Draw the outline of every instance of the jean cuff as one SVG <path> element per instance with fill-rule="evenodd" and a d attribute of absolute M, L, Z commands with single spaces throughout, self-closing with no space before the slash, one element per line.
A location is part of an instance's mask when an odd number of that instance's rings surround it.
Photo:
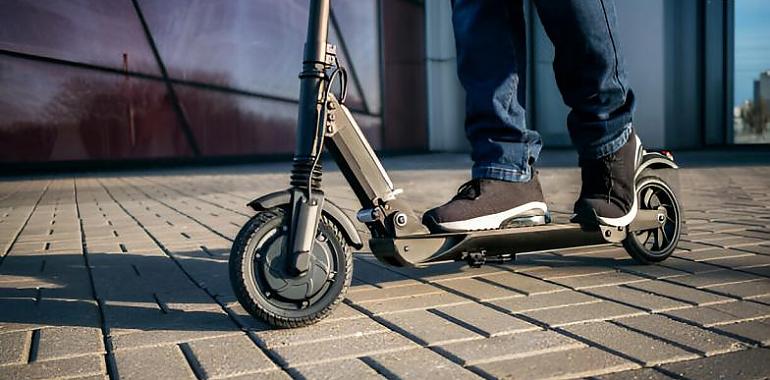
<path fill-rule="evenodd" d="M 495 163 L 485 163 L 481 164 L 474 164 L 471 175 L 473 179 L 490 179 L 511 182 L 528 182 L 532 176 L 531 169 L 528 164 L 525 169 L 516 168 L 512 166 Z"/>
<path fill-rule="evenodd" d="M 586 159 L 598 159 L 614 153 L 621 149 L 626 143 L 631 135 L 633 130 L 631 123 L 627 123 L 616 137 L 611 138 L 610 140 L 599 145 L 593 146 L 584 150 L 579 153 L 580 157 Z"/>

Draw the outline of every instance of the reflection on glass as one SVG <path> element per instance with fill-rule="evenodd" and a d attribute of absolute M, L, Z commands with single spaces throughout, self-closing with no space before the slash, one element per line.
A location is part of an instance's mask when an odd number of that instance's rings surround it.
<path fill-rule="evenodd" d="M 204 156 L 239 155 L 271 154 L 292 152 L 294 148 L 295 122 L 297 115 L 297 108 L 296 104 L 196 88 L 177 84 L 175 88 L 196 140 Z"/>
<path fill-rule="evenodd" d="M 190 156 L 190 150 L 168 100 L 164 85 L 160 82 L 15 58 L 0 56 L 0 129 L 0 161 L 13 162 L 57 161 L 95 159 L 102 160 Z"/>
<path fill-rule="evenodd" d="M 380 86 L 380 58 L 379 37 L 377 27 L 378 23 L 377 4 L 375 0 L 334 0 L 332 4 L 334 13 L 339 24 L 340 32 L 344 38 L 348 49 L 347 54 L 354 63 L 356 73 L 360 81 L 370 113 L 377 114 L 381 113 Z"/>
<path fill-rule="evenodd" d="M 294 151 L 297 111 L 297 104 L 234 94 L 176 84 L 175 88 L 196 140 L 204 156 L 276 154 L 286 154 Z M 380 147 L 380 118 L 356 114 L 356 119 L 367 137 L 373 139 L 372 144 L 376 147 Z"/>
<path fill-rule="evenodd" d="M 298 74 L 301 70 L 303 46 L 307 28 L 308 4 L 307 0 L 235 0 L 221 1 L 199 0 L 139 0 L 140 5 L 171 77 L 178 79 L 207 83 L 289 99 L 297 99 L 299 91 Z M 362 3 L 349 5 L 354 14 L 345 13 L 345 19 L 361 16 L 361 20 L 346 21 L 344 31 L 348 45 L 356 44 L 355 55 L 347 57 L 364 60 L 361 65 L 355 62 L 368 96 L 371 91 L 373 110 L 379 110 L 378 60 L 374 0 L 355 0 Z M 358 91 L 351 89 L 351 105 L 356 107 L 361 103 Z"/>
<path fill-rule="evenodd" d="M 159 70 L 148 44 L 146 36 L 137 17 L 130 0 L 48 0 L 40 1 L 18 0 L 1 0 L 0 5 L 0 48 L 18 52 L 110 67 L 116 69 L 158 74 Z"/>
<path fill-rule="evenodd" d="M 770 143 L 770 22 L 770 3 L 766 0 L 741 0 L 735 2 L 735 23 L 734 44 L 735 48 L 734 97 L 734 143 Z"/>

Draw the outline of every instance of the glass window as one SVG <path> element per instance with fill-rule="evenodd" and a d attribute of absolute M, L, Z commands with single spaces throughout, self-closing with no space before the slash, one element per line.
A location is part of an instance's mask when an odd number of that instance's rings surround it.
<path fill-rule="evenodd" d="M 770 143 L 770 22 L 770 3 L 766 0 L 735 0 L 734 61 L 734 142 L 739 144 Z"/>
<path fill-rule="evenodd" d="M 0 56 L 0 116 L 0 161 L 13 162 L 59 161 L 93 159 L 104 160 L 142 158 L 178 157 L 190 156 L 190 149 L 170 103 L 163 83 L 103 72 L 4 56 Z"/>
<path fill-rule="evenodd" d="M 371 113 L 377 114 L 381 112 L 380 87 L 380 40 L 377 27 L 379 23 L 377 8 L 377 3 L 373 0 L 334 0 L 332 4 L 334 13 L 339 24 L 340 32 L 346 41 L 347 55 L 352 61 L 366 99 L 367 105 Z"/>
<path fill-rule="evenodd" d="M 0 48 L 18 52 L 122 69 L 153 74 L 159 73 L 156 61 L 152 54 L 145 34 L 130 0 L 50 0 L 40 1 L 18 0 L 3 0 L 0 15 Z"/>
<path fill-rule="evenodd" d="M 198 0 L 139 0 L 140 4 L 163 60 L 172 78 L 211 84 L 289 99 L 297 99 L 299 90 L 298 74 L 301 70 L 303 46 L 307 28 L 308 2 L 304 0 L 238 0 L 220 1 Z M 374 16 L 360 16 L 364 19 L 351 24 L 351 41 L 347 44 L 360 44 L 352 58 L 363 57 L 369 54 L 366 49 L 377 44 Z M 379 87 L 372 84 L 374 75 L 374 82 L 379 80 L 378 74 L 376 65 L 368 62 L 377 58 L 369 58 L 359 66 L 372 66 L 360 73 L 364 86 L 379 94 Z M 351 107 L 360 108 L 361 102 L 359 91 L 351 86 L 350 91 Z M 368 20 L 370 32 L 362 33 L 356 25 Z M 361 5 L 355 5 L 350 7 L 358 13 L 352 15 L 345 14 L 345 19 L 364 13 Z M 379 105 L 378 95 L 373 95 L 372 101 Z M 332 29 L 329 40 L 335 41 L 336 37 Z M 368 3 L 374 4 L 373 0 L 362 1 Z"/>
<path fill-rule="evenodd" d="M 275 154 L 284 154 L 294 152 L 297 111 L 296 104 L 249 96 L 240 95 L 176 84 L 175 88 L 202 153 L 205 156 Z M 380 147 L 380 118 L 355 114 L 356 120 L 373 146 Z"/>

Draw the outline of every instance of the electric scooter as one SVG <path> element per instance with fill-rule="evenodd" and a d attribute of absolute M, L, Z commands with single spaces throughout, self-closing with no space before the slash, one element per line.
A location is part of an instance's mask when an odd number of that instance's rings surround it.
<path fill-rule="evenodd" d="M 351 248 L 362 249 L 364 244 L 352 221 L 341 209 L 325 197 L 321 184 L 322 170 L 320 160 L 324 147 L 330 153 L 362 206 L 356 217 L 371 233 L 369 247 L 376 258 L 388 265 L 418 267 L 439 262 L 465 260 L 474 268 L 490 262 L 503 262 L 514 258 L 516 253 L 603 244 L 622 244 L 632 257 L 643 264 L 663 261 L 675 250 L 681 231 L 682 211 L 678 201 L 678 167 L 668 151 L 645 151 L 636 171 L 636 183 L 639 211 L 634 221 L 626 227 L 588 226 L 563 222 L 546 214 L 544 225 L 464 232 L 431 232 L 401 197 L 402 190 L 394 185 L 344 102 L 346 97 L 347 75 L 337 58 L 336 47 L 327 42 L 330 0 L 311 0 L 307 36 L 301 73 L 297 139 L 289 189 L 262 196 L 248 204 L 257 212 L 243 227 L 234 241 L 229 261 L 231 283 L 238 300 L 249 313 L 277 327 L 298 327 L 313 324 L 327 316 L 344 298 L 352 279 L 353 263 Z M 339 90 L 337 94 L 331 92 L 336 82 Z"/>

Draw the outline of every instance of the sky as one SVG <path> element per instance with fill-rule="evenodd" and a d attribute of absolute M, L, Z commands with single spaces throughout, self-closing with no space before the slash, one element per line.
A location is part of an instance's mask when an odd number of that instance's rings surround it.
<path fill-rule="evenodd" d="M 758 78 L 760 72 L 770 70 L 770 0 L 735 0 L 735 84 L 734 101 L 736 105 L 753 98 L 753 81 Z"/>

